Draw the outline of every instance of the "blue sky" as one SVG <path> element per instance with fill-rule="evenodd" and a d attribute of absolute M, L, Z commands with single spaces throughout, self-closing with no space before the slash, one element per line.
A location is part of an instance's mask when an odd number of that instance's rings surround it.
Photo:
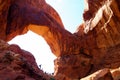
<path fill-rule="evenodd" d="M 30 52 L 35 56 L 36 60 L 36 62 L 39 64 L 37 65 L 41 65 L 41 67 L 44 71 L 49 73 L 53 73 L 54 69 L 54 65 L 53 60 L 56 58 L 52 53 L 49 47 L 45 41 L 42 37 L 30 31 L 28 33 L 20 36 L 15 37 L 15 38 L 8 43 L 13 44 L 18 44 L 21 48 Z M 46 0 L 48 4 L 51 4 L 49 5 L 53 6 L 60 16 L 64 25 L 67 30 L 73 33 L 82 22 L 82 15 L 84 6 L 83 3 L 84 5 L 84 0 Z"/>
<path fill-rule="evenodd" d="M 59 14 L 62 19 L 64 25 L 66 29 L 73 33 L 74 31 L 75 33 L 75 31 L 82 21 L 83 20 L 82 15 L 84 6 L 83 3 L 84 5 L 84 0 L 46 0 L 46 2 L 48 2 L 51 6 L 55 7 L 54 8 Z"/>

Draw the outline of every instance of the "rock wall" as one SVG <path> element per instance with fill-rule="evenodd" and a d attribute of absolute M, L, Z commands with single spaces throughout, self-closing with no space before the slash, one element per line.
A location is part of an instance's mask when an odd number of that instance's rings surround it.
<path fill-rule="evenodd" d="M 104 0 L 100 1 L 90 0 L 86 0 L 86 4 L 87 2 L 88 6 L 86 6 L 83 16 L 84 18 L 84 23 L 81 24 L 77 30 L 73 35 L 77 37 L 74 37 L 79 39 L 74 41 L 72 42 L 78 41 L 79 43 L 79 48 L 76 44 L 71 46 L 77 46 L 77 51 L 72 52 L 73 51 L 69 52 L 69 53 L 66 58 L 66 55 L 65 55 L 58 57 L 59 58 L 55 60 L 55 73 L 57 76 L 61 76 L 63 77 L 67 75 L 68 78 L 65 79 L 67 80 L 69 78 L 75 79 L 79 79 L 100 69 L 107 68 L 111 69 L 118 68 L 120 65 L 120 58 L 119 60 L 120 54 L 120 27 L 119 21 L 120 23 L 119 15 L 120 17 L 119 1 L 117 0 Z M 76 56 L 81 56 L 79 57 L 73 58 Z M 74 51 L 76 48 L 74 49 L 73 47 Z M 73 74 L 74 76 L 74 77 L 72 76 Z M 72 55 L 70 54 L 71 53 L 72 53 Z M 71 57 L 69 56 L 73 56 Z"/>
<path fill-rule="evenodd" d="M 7 1 L 2 0 L 0 3 L 0 22 L 1 26 L 0 31 L 0 39 L 5 40 L 3 41 L 8 41 L 15 37 L 15 36 L 23 34 L 30 30 L 42 36 L 46 41 L 50 47 L 53 53 L 58 58 L 54 61 L 55 65 L 55 70 L 54 75 L 56 79 L 57 80 L 67 80 L 80 79 L 82 78 L 85 80 L 100 80 L 98 79 L 110 80 L 115 79 L 113 80 L 118 80 L 120 75 L 119 73 L 120 61 L 119 56 L 120 58 L 120 5 L 120 1 L 118 0 L 103 0 L 99 1 L 91 0 L 85 0 L 86 4 L 87 4 L 84 11 L 83 15 L 84 21 L 79 27 L 75 33 L 73 34 L 66 30 L 65 30 L 61 20 L 59 16 L 55 10 L 51 7 L 43 0 L 23 0 L 25 1 L 17 0 L 11 0 Z M 118 71 L 117 75 L 113 75 L 114 71 Z M 32 59 L 31 59 L 26 62 L 31 62 Z M 83 78 L 85 76 L 89 76 L 85 78 Z"/>

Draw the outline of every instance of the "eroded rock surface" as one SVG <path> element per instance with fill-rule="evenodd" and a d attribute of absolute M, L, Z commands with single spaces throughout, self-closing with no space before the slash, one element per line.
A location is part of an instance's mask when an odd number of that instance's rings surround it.
<path fill-rule="evenodd" d="M 2 40 L 0 40 L 0 80 L 48 80 L 53 77 L 51 77 L 43 72 L 43 71 L 39 69 L 36 63 L 34 56 L 30 53 L 21 49 L 21 48 L 16 45 L 13 44 L 11 45 L 8 44 Z"/>
<path fill-rule="evenodd" d="M 70 67 L 65 68 L 64 72 L 62 71 L 61 71 L 64 66 L 60 67 L 59 66 L 68 64 L 66 63 L 61 63 L 65 61 L 64 59 L 62 60 L 56 59 L 59 64 L 60 65 L 56 65 L 56 68 L 61 70 L 59 71 L 58 69 L 58 75 L 60 71 L 60 76 L 65 77 L 61 75 L 61 73 L 65 75 L 66 73 L 67 77 L 69 77 L 73 79 L 80 78 L 92 73 L 100 69 L 107 68 L 111 69 L 118 68 L 120 65 L 120 28 L 120 20 L 119 16 L 120 12 L 119 6 L 120 7 L 119 3 L 120 3 L 118 0 L 104 0 L 100 1 L 90 0 L 86 0 L 88 5 L 85 10 L 84 14 L 83 15 L 84 19 L 84 23 L 80 25 L 80 26 L 74 34 L 80 40 L 76 40 L 79 41 L 80 45 L 78 48 L 77 46 L 78 50 L 74 52 L 78 52 L 77 53 L 77 55 L 82 54 L 85 56 L 87 56 L 87 59 L 91 62 L 86 64 L 90 66 L 85 66 L 84 65 L 84 70 L 82 67 L 78 67 L 81 68 L 78 73 L 78 71 L 75 72 L 79 75 L 74 77 L 74 78 L 69 76 L 71 73 L 71 76 L 75 74 L 76 73 L 71 71 L 74 71 L 78 68 L 72 69 L 68 68 Z M 71 59 L 71 62 L 74 61 L 74 55 Z M 84 63 L 84 60 L 80 60 L 78 61 Z M 73 64 L 69 64 L 67 65 L 72 67 Z M 86 74 L 81 76 L 80 75 L 80 74 Z M 68 71 L 69 74 L 67 74 L 67 69 Z M 71 55 L 69 51 L 69 56 Z M 66 55 L 62 56 L 64 58 L 65 56 Z M 73 51 L 72 53 L 75 54 Z M 73 42 L 75 42 L 74 39 Z M 76 61 L 75 64 L 77 61 L 76 59 Z M 86 70 L 85 67 L 87 68 Z M 81 63 L 80 65 L 82 65 Z M 120 75 L 119 73 L 118 75 Z"/>
<path fill-rule="evenodd" d="M 51 7 L 43 0 L 23 0 L 25 1 L 17 0 L 11 0 L 7 1 L 1 0 L 0 5 L 0 22 L 1 26 L 0 31 L 0 39 L 7 41 L 11 40 L 13 38 L 17 35 L 23 34 L 30 30 L 42 36 L 46 41 L 50 47 L 53 53 L 53 54 L 57 56 L 57 58 L 55 61 L 55 71 L 54 75 L 56 79 L 57 80 L 65 80 L 80 79 L 93 73 L 97 71 L 98 71 L 98 75 L 100 75 L 100 77 L 94 77 L 98 79 L 90 79 L 93 80 L 97 80 L 101 79 L 101 77 L 106 80 L 113 79 L 117 80 L 120 76 L 118 67 L 120 67 L 120 14 L 120 1 L 118 0 L 103 0 L 99 1 L 91 0 L 85 0 L 86 4 L 87 4 L 83 15 L 84 21 L 79 27 L 75 33 L 73 34 L 66 30 L 65 30 L 61 20 L 59 16 L 55 10 Z M 112 73 L 111 69 L 116 70 L 118 71 L 117 76 L 116 78 Z M 29 58 L 28 62 L 34 63 L 33 59 Z M 103 70 L 102 71 L 104 74 L 99 73 L 99 70 Z M 104 68 L 106 69 L 107 67 L 107 72 Z M 87 79 L 89 80 L 89 76 Z M 92 76 L 95 74 L 91 75 Z"/>

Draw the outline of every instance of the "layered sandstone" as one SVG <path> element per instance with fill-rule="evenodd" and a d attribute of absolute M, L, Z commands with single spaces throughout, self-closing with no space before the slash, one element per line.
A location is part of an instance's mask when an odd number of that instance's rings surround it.
<path fill-rule="evenodd" d="M 64 80 L 81 79 L 81 78 L 85 79 L 90 80 L 90 79 L 92 75 L 92 80 L 97 80 L 101 79 L 108 80 L 116 79 L 114 80 L 120 79 L 119 76 L 120 58 L 120 1 L 118 0 L 103 0 L 99 1 L 91 0 L 85 0 L 86 4 L 85 10 L 83 15 L 84 21 L 79 27 L 75 33 L 73 34 L 66 30 L 65 30 L 61 20 L 59 16 L 55 10 L 51 7 L 43 0 L 23 0 L 25 1 L 17 0 L 11 0 L 7 1 L 2 0 L 0 3 L 0 22 L 1 26 L 0 31 L 0 39 L 7 41 L 11 40 L 13 38 L 17 35 L 20 35 L 25 33 L 29 30 L 30 30 L 42 36 L 46 41 L 50 47 L 53 53 L 58 58 L 54 61 L 55 65 L 55 71 L 54 75 L 56 79 L 57 80 Z M 118 71 L 117 76 L 117 77 L 113 75 L 114 71 Z M 32 62 L 30 61 L 35 59 L 30 59 L 26 62 Z M 86 76 L 88 76 L 87 78 L 82 78 Z M 93 74 L 92 74 L 93 72 L 97 72 Z M 93 77 L 96 75 L 95 79 Z M 113 71 L 110 70 L 113 69 Z"/>

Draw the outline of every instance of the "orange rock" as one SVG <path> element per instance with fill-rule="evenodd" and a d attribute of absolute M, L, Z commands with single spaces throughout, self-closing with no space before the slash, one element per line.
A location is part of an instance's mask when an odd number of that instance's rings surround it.
<path fill-rule="evenodd" d="M 80 79 L 81 80 L 113 80 L 112 76 L 109 69 L 106 68 L 104 69 L 99 70 L 92 74 L 84 78 Z"/>
<path fill-rule="evenodd" d="M 85 11 L 83 15 L 84 21 L 77 30 L 78 31 L 73 34 L 69 32 L 70 31 L 65 30 L 62 22 L 59 16 L 55 10 L 47 4 L 46 4 L 45 0 L 23 0 L 25 1 L 17 0 L 1 0 L 0 3 L 0 26 L 1 24 L 0 33 L 0 39 L 7 41 L 11 40 L 13 38 L 18 35 L 24 34 L 29 30 L 30 30 L 42 36 L 46 41 L 50 47 L 54 55 L 58 57 L 55 61 L 55 74 L 54 74 L 56 78 L 61 76 L 61 79 L 67 80 L 68 79 L 74 79 L 78 78 L 79 79 L 84 77 L 94 72 L 104 68 L 108 68 L 111 69 L 120 67 L 120 14 L 120 1 L 118 0 L 103 0 L 99 1 L 91 0 L 85 0 L 87 5 Z M 25 52 L 25 55 L 21 54 L 24 57 L 31 63 L 34 63 L 34 58 L 31 57 L 31 55 Z M 20 50 L 17 46 L 13 45 L 12 45 L 10 49 L 14 47 L 18 48 L 14 50 L 15 52 Z M 2 49 L 2 50 L 6 49 L 6 47 L 0 49 Z M 29 57 L 29 58 L 25 56 L 26 55 L 30 56 Z"/>
<path fill-rule="evenodd" d="M 111 69 L 111 73 L 114 80 L 119 80 L 120 78 L 120 66 L 119 68 L 113 69 Z"/>

